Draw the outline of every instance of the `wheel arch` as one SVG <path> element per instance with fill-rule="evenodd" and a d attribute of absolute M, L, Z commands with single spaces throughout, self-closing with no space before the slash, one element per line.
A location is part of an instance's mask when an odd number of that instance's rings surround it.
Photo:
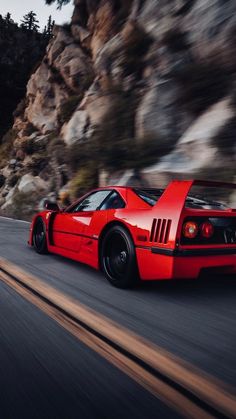
<path fill-rule="evenodd" d="M 47 230 L 47 226 L 46 221 L 44 215 L 39 213 L 39 214 L 36 215 L 33 221 L 31 233 L 31 246 L 33 246 L 36 248 L 35 244 L 34 243 L 34 237 L 35 229 L 37 225 L 38 222 L 42 223 L 45 235 L 45 244 L 44 249 L 40 251 L 36 250 L 39 253 L 48 253 L 48 243 Z"/>
<path fill-rule="evenodd" d="M 48 212 L 49 216 L 45 216 L 45 214 L 37 214 L 34 220 L 33 219 L 32 230 L 32 235 L 31 242 L 33 242 L 33 235 L 35 226 L 38 220 L 41 219 L 43 222 L 45 226 L 46 232 L 46 236 L 47 242 L 49 245 L 53 245 L 53 238 L 52 234 L 53 222 L 57 213 L 58 212 L 53 211 L 52 212 Z"/>
<path fill-rule="evenodd" d="M 33 220 L 31 230 L 31 245 L 33 245 L 33 236 L 35 227 L 39 219 L 41 219 L 44 224 L 46 232 L 46 235 L 47 243 L 49 242 L 48 237 L 48 221 L 44 213 L 39 213 L 37 214 L 36 214 L 34 219 Z"/>
<path fill-rule="evenodd" d="M 121 221 L 117 220 L 112 220 L 114 221 L 111 221 L 107 224 L 105 226 L 102 230 L 99 236 L 98 243 L 98 257 L 99 269 L 101 269 L 101 256 L 102 242 L 106 234 L 112 227 L 117 226 L 123 227 L 126 230 L 130 237 L 133 242 L 135 249 L 135 246 L 131 231 L 130 230 L 127 226 L 126 224 Z"/>

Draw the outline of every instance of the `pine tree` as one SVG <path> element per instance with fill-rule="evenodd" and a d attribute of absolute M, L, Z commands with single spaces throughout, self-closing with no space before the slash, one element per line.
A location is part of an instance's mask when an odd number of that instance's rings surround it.
<path fill-rule="evenodd" d="M 50 38 L 52 35 L 53 28 L 55 24 L 55 22 L 56 21 L 52 20 L 52 16 L 50 15 L 48 19 L 47 24 L 44 28 L 44 32 L 43 30 L 44 35 Z"/>
<path fill-rule="evenodd" d="M 63 5 L 65 5 L 71 2 L 69 1 L 71 0 L 45 0 L 46 4 L 49 5 L 50 5 L 56 2 L 58 10 L 59 9 L 61 9 Z"/>
<path fill-rule="evenodd" d="M 21 21 L 21 27 L 27 30 L 31 31 L 38 32 L 39 28 L 38 22 L 39 24 L 39 22 L 36 17 L 36 13 L 35 13 L 32 11 L 31 10 L 28 14 L 24 15 L 22 20 Z"/>
<path fill-rule="evenodd" d="M 5 21 L 3 17 L 2 16 L 1 14 L 0 17 L 0 37 L 2 38 L 4 34 L 5 30 Z"/>
<path fill-rule="evenodd" d="M 14 24 L 14 20 L 11 18 L 11 14 L 8 12 L 4 18 L 5 22 L 5 25 L 8 27 L 13 24 Z"/>
<path fill-rule="evenodd" d="M 9 37 L 11 34 L 13 30 L 14 33 L 14 31 L 17 27 L 18 26 L 11 17 L 11 13 L 7 13 L 4 18 L 1 14 L 0 17 L 0 36 L 5 39 Z"/>

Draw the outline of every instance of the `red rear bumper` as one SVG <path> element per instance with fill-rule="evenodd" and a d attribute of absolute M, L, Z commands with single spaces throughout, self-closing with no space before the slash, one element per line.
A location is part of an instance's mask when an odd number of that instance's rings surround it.
<path fill-rule="evenodd" d="M 137 260 L 141 279 L 146 280 L 165 280 L 179 278 L 190 278 L 194 279 L 198 277 L 202 270 L 210 269 L 224 273 L 231 274 L 236 273 L 236 249 L 231 248 L 226 254 L 227 249 L 205 249 L 205 255 L 202 248 L 199 255 L 197 251 L 183 253 L 177 251 L 163 252 L 167 254 L 154 253 L 150 248 L 136 248 Z"/>

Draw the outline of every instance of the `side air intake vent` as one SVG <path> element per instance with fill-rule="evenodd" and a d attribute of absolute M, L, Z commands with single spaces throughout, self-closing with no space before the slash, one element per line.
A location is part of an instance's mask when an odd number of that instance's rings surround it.
<path fill-rule="evenodd" d="M 172 221 L 168 219 L 153 219 L 153 221 L 150 236 L 150 240 L 151 242 L 162 243 L 166 244 L 167 243 L 169 239 L 169 235 Z"/>

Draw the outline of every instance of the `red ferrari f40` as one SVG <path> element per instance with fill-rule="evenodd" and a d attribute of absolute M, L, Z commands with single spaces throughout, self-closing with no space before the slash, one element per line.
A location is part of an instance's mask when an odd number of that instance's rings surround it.
<path fill-rule="evenodd" d="M 191 195 L 190 191 L 193 186 L 208 188 L 214 187 L 236 189 L 236 184 L 195 180 L 185 181 L 174 180 L 165 189 L 113 186 L 99 188 L 90 192 L 62 211 L 55 203 L 48 203 L 45 210 L 39 213 L 34 217 L 30 229 L 29 243 L 39 254 L 48 252 L 55 253 L 89 265 L 104 272 L 107 278 L 113 285 L 123 288 L 134 285 L 138 278 L 142 280 L 168 280 L 182 278 L 197 278 L 202 271 L 219 271 L 226 274 L 236 274 L 236 210 L 214 200 L 197 195 Z"/>

